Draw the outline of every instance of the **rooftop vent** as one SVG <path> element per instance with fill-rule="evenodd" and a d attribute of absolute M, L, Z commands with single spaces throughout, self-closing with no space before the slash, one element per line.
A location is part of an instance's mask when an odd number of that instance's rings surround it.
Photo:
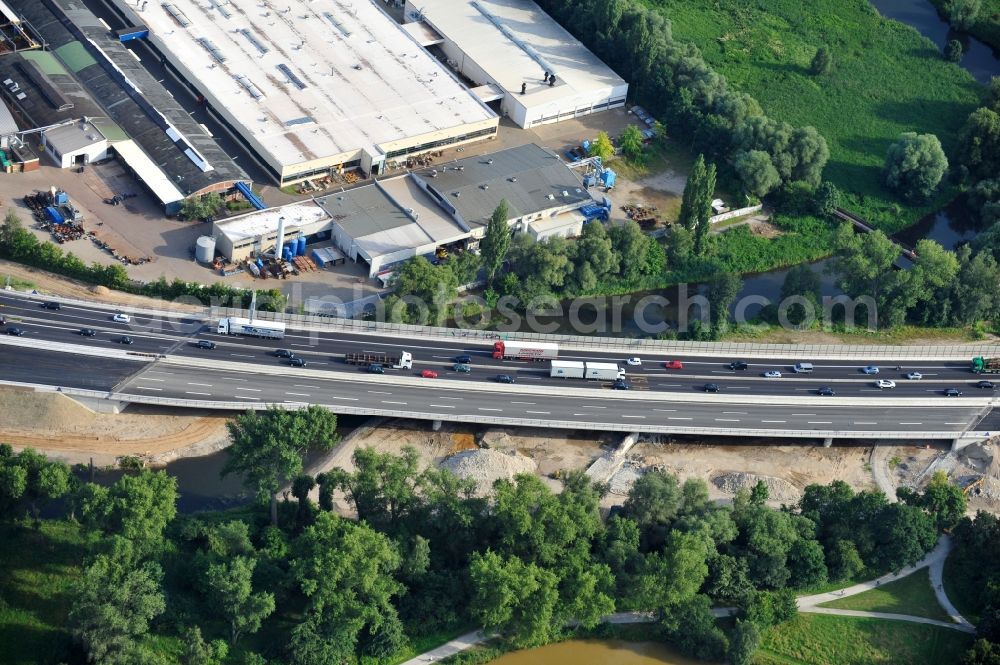
<path fill-rule="evenodd" d="M 547 194 L 546 197 L 549 200 L 554 200 L 555 196 L 554 195 L 550 193 L 551 194 Z"/>
<path fill-rule="evenodd" d="M 562 191 L 562 195 L 563 197 L 567 197 L 569 196 L 569 192 L 565 190 Z"/>

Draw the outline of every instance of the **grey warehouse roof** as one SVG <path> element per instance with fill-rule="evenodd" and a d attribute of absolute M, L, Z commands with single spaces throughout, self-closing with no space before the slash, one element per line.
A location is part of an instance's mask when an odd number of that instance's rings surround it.
<path fill-rule="evenodd" d="M 486 225 L 501 199 L 507 200 L 511 219 L 537 213 L 555 208 L 580 204 L 591 200 L 591 196 L 582 186 L 580 179 L 557 156 L 538 145 L 530 144 L 487 155 L 466 158 L 432 168 L 426 168 L 414 172 L 447 205 L 453 206 L 464 221 L 473 227 Z"/>
<path fill-rule="evenodd" d="M 240 180 L 249 182 L 249 178 L 202 128 L 91 12 L 74 0 L 8 0 L 9 4 L 34 26 L 59 58 L 114 121 L 128 134 L 171 179 L 184 194 L 188 195 L 219 182 Z M 85 115 L 79 107 L 69 111 L 69 118 Z"/>

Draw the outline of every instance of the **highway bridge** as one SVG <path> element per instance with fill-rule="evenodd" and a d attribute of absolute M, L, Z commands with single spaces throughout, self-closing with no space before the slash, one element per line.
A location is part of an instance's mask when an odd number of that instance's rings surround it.
<path fill-rule="evenodd" d="M 791 345 L 779 355 L 733 358 L 674 352 L 666 342 L 654 352 L 643 350 L 641 367 L 626 367 L 629 340 L 622 340 L 622 349 L 562 347 L 560 359 L 616 361 L 628 370 L 632 391 L 611 390 L 611 383 L 549 378 L 547 363 L 499 361 L 490 358 L 491 339 L 432 335 L 400 337 L 383 332 L 346 331 L 330 325 L 318 330 L 291 329 L 282 341 L 216 335 L 213 318 L 191 315 L 149 316 L 133 309 L 130 324 L 113 322 L 114 306 L 62 300 L 60 310 L 44 309 L 42 303 L 51 300 L 7 291 L 0 293 L 0 313 L 24 335 L 0 335 L 0 381 L 63 391 L 78 396 L 111 401 L 175 404 L 195 408 L 261 408 L 270 404 L 321 404 L 341 413 L 376 414 L 423 419 L 602 430 L 772 437 L 943 439 L 963 443 L 981 439 L 1000 424 L 993 412 L 994 392 L 975 387 L 980 377 L 969 372 L 969 358 L 984 349 L 963 347 L 941 350 L 939 357 L 909 358 L 904 347 L 892 357 L 817 358 L 801 357 L 802 350 Z M 385 375 L 373 375 L 343 362 L 348 351 L 411 351 L 415 360 L 413 370 L 387 370 Z M 292 367 L 273 354 L 278 347 L 290 350 L 309 363 L 303 368 Z M 472 355 L 472 374 L 451 371 L 455 356 Z M 811 375 L 791 374 L 792 363 L 811 360 L 815 369 Z M 895 390 L 878 390 L 873 382 L 880 377 L 897 381 Z M 728 369 L 730 360 L 747 360 L 749 368 L 741 372 Z M 514 385 L 496 384 L 497 373 L 515 376 Z M 873 364 L 881 367 L 879 376 L 864 375 L 862 367 Z M 827 385 L 835 389 L 836 397 L 817 396 L 818 389 Z M 908 381 L 902 376 L 913 370 L 923 374 L 921 381 Z M 216 342 L 215 350 L 197 348 L 199 339 Z M 438 371 L 437 379 L 420 378 L 423 368 Z M 705 394 L 705 383 L 719 384 L 719 394 Z M 781 370 L 782 378 L 765 379 L 764 370 Z M 681 360 L 683 369 L 666 369 L 667 360 Z M 961 397 L 944 397 L 947 388 L 961 389 Z M 82 327 L 97 331 L 91 338 L 79 334 Z M 124 334 L 134 343 L 122 344 Z"/>

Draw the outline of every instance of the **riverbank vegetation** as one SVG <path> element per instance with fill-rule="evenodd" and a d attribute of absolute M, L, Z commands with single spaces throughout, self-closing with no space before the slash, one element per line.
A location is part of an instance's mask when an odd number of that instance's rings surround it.
<path fill-rule="evenodd" d="M 12 663 L 96 662 L 113 664 L 276 663 L 327 665 L 334 663 L 395 663 L 436 641 L 481 625 L 515 648 L 537 645 L 597 626 L 602 616 L 620 609 L 654 612 L 647 634 L 699 658 L 748 662 L 762 634 L 795 616 L 794 590 L 898 569 L 921 558 L 937 542 L 936 524 L 949 524 L 954 502 L 914 493 L 893 504 L 878 492 L 855 493 L 843 483 L 808 487 L 798 506 L 770 508 L 764 483 L 737 495 L 731 507 L 714 505 L 703 482 L 654 471 L 640 477 L 616 515 L 604 521 L 597 506 L 605 490 L 577 471 L 562 476 L 558 495 L 535 475 L 499 480 L 486 497 L 476 495 L 473 483 L 436 468 L 420 470 L 416 451 L 405 449 L 399 456 L 360 449 L 354 454 L 354 471 L 335 469 L 315 478 L 299 474 L 307 441 L 321 448 L 336 445 L 327 416 L 305 410 L 298 425 L 280 411 L 240 414 L 234 433 L 258 432 L 264 456 L 242 456 L 240 466 L 261 507 L 178 517 L 176 482 L 163 472 L 131 471 L 107 488 L 79 481 L 62 464 L 0 446 L 0 513 L 9 568 L 0 580 L 0 631 Z M 717 604 L 738 607 L 736 620 L 719 627 L 710 609 Z M 60 500 L 59 517 L 39 518 L 43 501 Z M 272 514 L 267 507 L 277 487 L 291 487 Z M 269 473 L 266 460 L 281 461 Z"/>
<path fill-rule="evenodd" d="M 995 50 L 1000 51 L 1000 0 L 929 0 L 937 9 L 940 15 L 950 22 L 953 28 L 969 34 L 979 39 L 989 45 Z"/>

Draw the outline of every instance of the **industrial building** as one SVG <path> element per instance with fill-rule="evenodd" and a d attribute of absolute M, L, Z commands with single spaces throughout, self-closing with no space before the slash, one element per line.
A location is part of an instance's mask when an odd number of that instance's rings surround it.
<path fill-rule="evenodd" d="M 537 145 L 526 145 L 479 157 L 471 157 L 317 198 L 308 203 L 300 203 L 249 214 L 215 223 L 216 251 L 235 263 L 260 253 L 274 250 L 281 225 L 286 239 L 305 235 L 309 243 L 330 241 L 350 260 L 367 264 L 369 277 L 386 276 L 398 264 L 414 256 L 434 256 L 437 247 L 476 249 L 490 217 L 502 198 L 508 202 L 511 232 L 524 232 L 539 240 L 555 235 L 567 237 L 578 236 L 591 208 L 601 211 L 576 175 L 556 155 Z"/>
<path fill-rule="evenodd" d="M 205 101 L 261 161 L 276 181 L 282 185 L 352 169 L 378 174 L 390 163 L 405 161 L 408 156 L 495 136 L 500 118 L 372 1 L 288 0 L 273 4 L 256 0 L 176 0 L 136 4 L 135 0 L 110 0 L 122 16 L 148 28 L 147 42 Z"/>
<path fill-rule="evenodd" d="M 55 148 L 54 162 L 64 166 L 81 166 L 106 156 L 115 156 L 150 192 L 168 214 L 176 213 L 185 198 L 216 192 L 226 194 L 241 185 L 249 190 L 250 179 L 206 132 L 121 43 L 122 36 L 115 33 L 81 3 L 73 0 L 5 0 L 7 9 L 28 24 L 47 47 L 45 51 L 28 47 L 0 55 L 0 89 L 23 127 L 52 127 L 43 134 L 43 146 Z"/>
<path fill-rule="evenodd" d="M 500 99 L 501 112 L 519 126 L 526 128 L 576 117 L 624 105 L 629 84 L 530 0 L 407 0 L 404 10 L 407 30 L 426 47 L 440 47 L 451 66 L 475 84 L 483 99 Z"/>

